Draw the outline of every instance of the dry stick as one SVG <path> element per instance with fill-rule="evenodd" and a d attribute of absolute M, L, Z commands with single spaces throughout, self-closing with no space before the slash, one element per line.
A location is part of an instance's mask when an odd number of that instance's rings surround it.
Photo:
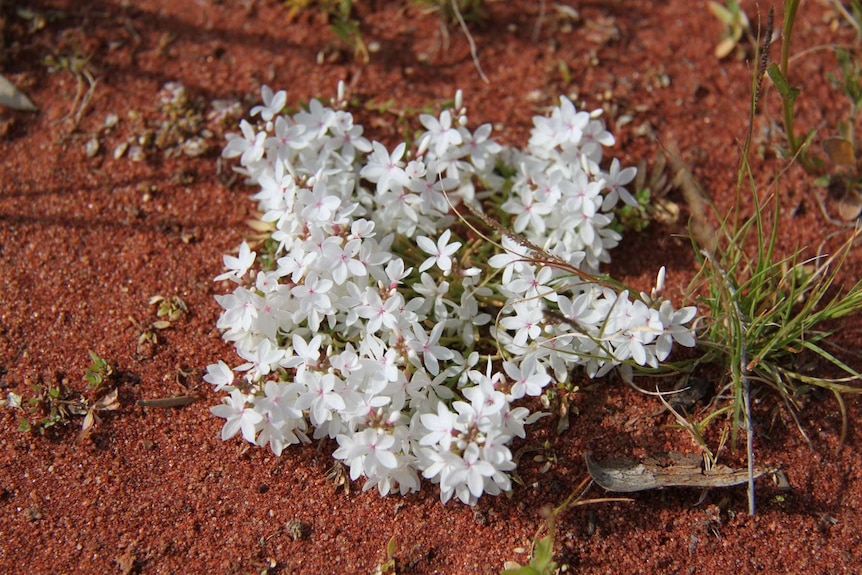
<path fill-rule="evenodd" d="M 178 396 L 178 397 L 151 399 L 142 399 L 136 401 L 136 405 L 141 407 L 160 408 L 169 408 L 182 407 L 198 401 L 199 397 L 189 396 Z"/>
<path fill-rule="evenodd" d="M 862 27 L 859 22 L 855 19 L 854 15 L 849 12 L 843 5 L 840 0 L 830 0 L 833 6 L 848 22 L 856 31 L 858 36 L 862 37 Z"/>
<path fill-rule="evenodd" d="M 471 57 L 476 68 L 482 80 L 487 84 L 491 83 L 482 69 L 478 59 L 475 42 L 463 18 L 457 5 L 457 0 L 451 0 L 451 4 L 454 13 L 464 34 L 467 39 L 470 49 Z"/>
<path fill-rule="evenodd" d="M 533 31 L 532 38 L 533 43 L 537 43 L 539 39 L 546 12 L 545 0 L 540 0 L 539 5 L 539 14 L 536 20 Z"/>

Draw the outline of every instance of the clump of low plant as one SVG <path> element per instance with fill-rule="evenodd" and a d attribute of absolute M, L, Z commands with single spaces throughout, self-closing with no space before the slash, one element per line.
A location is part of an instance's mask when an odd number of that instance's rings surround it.
<path fill-rule="evenodd" d="M 125 157 L 133 161 L 144 161 L 158 152 L 169 158 L 178 156 L 199 157 L 210 152 L 214 138 L 221 137 L 226 126 L 232 125 L 242 113 L 242 107 L 237 100 L 214 100 L 207 103 L 204 98 L 194 94 L 181 83 L 172 81 L 164 84 L 157 95 L 157 114 L 155 118 L 147 122 L 138 110 L 129 110 L 124 120 L 130 124 L 132 133 L 115 145 L 111 154 L 115 161 Z M 105 132 L 115 130 L 121 120 L 120 115 L 113 113 L 106 118 L 104 128 Z M 188 173 L 175 176 L 178 182 L 188 184 Z"/>
<path fill-rule="evenodd" d="M 92 363 L 86 368 L 84 377 L 87 383 L 87 388 L 91 390 L 98 390 L 107 383 L 110 378 L 114 375 L 113 367 L 104 359 L 91 350 L 88 351 Z"/>
<path fill-rule="evenodd" d="M 119 408 L 117 388 L 112 385 L 116 376 L 113 367 L 93 351 L 89 351 L 91 363 L 85 370 L 84 379 L 88 393 L 80 393 L 68 385 L 64 377 L 58 376 L 56 383 L 47 383 L 41 381 L 33 386 L 32 395 L 26 398 L 12 392 L 7 395 L 6 405 L 11 408 L 20 410 L 24 413 L 19 419 L 19 431 L 36 433 L 44 435 L 68 424 L 76 418 L 82 418 L 80 438 L 86 436 L 99 421 L 99 412 L 112 411 Z"/>
<path fill-rule="evenodd" d="M 359 20 L 354 15 L 354 0 L 285 0 L 284 4 L 288 9 L 288 21 L 296 18 L 298 14 L 313 7 L 319 11 L 326 19 L 333 33 L 348 46 L 352 49 L 354 58 L 359 62 L 367 63 L 370 57 L 368 48 L 363 38 Z"/>
<path fill-rule="evenodd" d="M 205 380 L 228 395 L 212 412 L 225 420 L 221 438 L 241 437 L 278 454 L 292 444 L 328 437 L 339 443 L 333 456 L 348 468 L 351 481 L 365 476 L 364 489 L 405 494 L 420 489 L 423 478 L 439 485 L 442 502 L 455 498 L 473 505 L 485 492 L 494 495 L 510 490 L 515 463 L 509 444 L 541 416 L 522 405 L 524 398 L 542 396 L 550 387 L 568 393 L 573 368 L 597 378 L 613 370 L 658 369 L 676 345 L 693 346 L 694 307 L 678 309 L 662 295 L 663 270 L 652 293 L 633 292 L 597 272 L 622 237 L 611 226 L 617 203 L 637 203 L 626 188 L 630 174 L 617 161 L 605 162 L 604 150 L 615 142 L 597 113 L 583 112 L 564 96 L 548 116 L 537 116 L 527 148 L 506 149 L 491 138 L 491 125 L 470 129 L 459 92 L 451 108 L 418 117 L 423 129 L 410 149 L 404 141 L 392 149 L 364 138 L 341 94 L 329 107 L 314 99 L 299 113 L 283 116 L 284 94 L 263 89 L 264 104 L 251 109 L 252 121 L 241 121 L 241 135 L 231 135 L 223 155 L 239 159 L 271 235 L 259 254 L 246 242 L 224 260 L 226 271 L 215 279 L 231 284 L 234 292 L 216 297 L 224 311 L 216 324 L 242 359 L 235 367 L 223 361 L 208 366 Z"/>
<path fill-rule="evenodd" d="M 20 409 L 26 413 L 19 418 L 19 431 L 26 432 L 36 432 L 43 435 L 57 427 L 68 423 L 73 417 L 85 415 L 86 411 L 83 400 L 61 380 L 52 384 L 40 382 L 33 385 L 31 396 L 24 398 L 14 393 L 10 393 L 7 397 L 7 406 Z"/>
<path fill-rule="evenodd" d="M 693 363 L 718 365 L 722 376 L 717 397 L 730 397 L 727 403 L 715 403 L 711 412 L 690 430 L 698 437 L 704 426 L 725 414 L 731 423 L 731 436 L 735 441 L 739 430 L 745 429 L 750 478 L 753 460 L 752 386 L 774 390 L 796 421 L 803 435 L 807 436 L 797 417 L 800 399 L 808 388 L 819 388 L 834 394 L 842 413 L 846 430 L 846 412 L 842 398 L 844 393 L 862 393 L 861 374 L 831 352 L 829 327 L 834 321 L 862 312 L 862 280 L 843 290 L 838 285 L 844 262 L 860 232 L 857 228 L 832 255 L 810 254 L 797 250 L 786 256 L 779 256 L 776 249 L 780 226 L 780 192 L 775 191 L 767 201 L 762 200 L 755 185 L 748 160 L 753 122 L 769 45 L 767 33 L 760 69 L 754 78 L 748 136 L 743 146 L 737 189 L 737 207 L 719 218 L 718 228 L 692 235 L 700 267 L 691 287 L 706 311 L 697 337 L 704 354 Z M 750 194 L 754 209 L 753 216 L 740 219 L 740 206 L 742 194 Z M 809 373 L 802 368 L 802 358 L 813 358 L 820 363 L 817 373 Z M 754 513 L 754 487 L 749 479 L 749 512 Z M 834 378 L 823 374 L 829 369 L 843 375 Z"/>
<path fill-rule="evenodd" d="M 66 52 L 54 52 L 44 57 L 42 63 L 49 73 L 69 73 L 76 79 L 76 91 L 70 111 L 62 120 L 69 120 L 73 129 L 78 127 L 94 95 L 99 81 L 95 67 L 91 64 L 91 55 L 88 55 L 74 48 Z"/>
<path fill-rule="evenodd" d="M 155 346 L 159 344 L 158 332 L 170 328 L 188 312 L 187 304 L 178 296 L 169 296 L 157 295 L 150 298 L 149 303 L 156 306 L 156 320 L 143 323 L 131 317 L 129 319 L 139 332 L 137 340 L 136 353 L 142 356 L 152 355 Z"/>

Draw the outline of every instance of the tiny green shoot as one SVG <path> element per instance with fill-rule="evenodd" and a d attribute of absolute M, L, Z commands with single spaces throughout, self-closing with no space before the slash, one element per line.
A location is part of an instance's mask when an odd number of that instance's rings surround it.
<path fill-rule="evenodd" d="M 397 567 L 395 555 L 397 548 L 397 541 L 395 536 L 392 536 L 389 540 L 386 549 L 386 559 L 377 565 L 372 573 L 375 575 L 383 575 L 388 574 L 397 575 Z"/>
<path fill-rule="evenodd" d="M 521 565 L 514 562 L 508 562 L 500 575 L 554 575 L 560 566 L 555 560 L 554 549 L 557 522 L 560 516 L 570 508 L 597 503 L 612 502 L 629 502 L 633 500 L 626 498 L 606 498 L 583 500 L 584 496 L 591 485 L 591 478 L 587 476 L 573 491 L 564 502 L 555 507 L 548 505 L 542 508 L 541 512 L 545 519 L 545 523 L 540 527 L 533 540 L 533 547 L 529 562 L 525 565 Z"/>
<path fill-rule="evenodd" d="M 91 350 L 88 350 L 92 363 L 86 368 L 84 377 L 87 383 L 87 388 L 91 390 L 97 390 L 114 374 L 113 369 L 109 363 Z"/>

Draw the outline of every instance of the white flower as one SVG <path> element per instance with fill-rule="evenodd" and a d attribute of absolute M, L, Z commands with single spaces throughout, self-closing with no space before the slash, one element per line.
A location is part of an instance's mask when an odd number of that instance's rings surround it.
<path fill-rule="evenodd" d="M 332 419 L 332 411 L 343 410 L 347 407 L 341 395 L 335 389 L 339 379 L 332 373 L 323 374 L 313 371 L 305 371 L 303 381 L 307 389 L 296 399 L 296 408 L 302 410 L 309 409 L 312 425 L 319 426 Z"/>
<path fill-rule="evenodd" d="M 529 355 L 518 365 L 508 361 L 503 363 L 503 368 L 506 373 L 514 382 L 510 394 L 511 399 L 518 399 L 525 395 L 534 396 L 539 396 L 550 381 L 550 376 L 545 372 L 544 367 L 537 363 L 536 355 Z"/>
<path fill-rule="evenodd" d="M 526 345 L 528 339 L 537 339 L 540 335 L 542 331 L 543 314 L 541 308 L 536 304 L 535 300 L 526 300 L 514 304 L 513 308 L 516 315 L 506 317 L 500 320 L 500 325 L 505 329 L 516 332 L 513 340 L 515 345 L 520 346 Z"/>
<path fill-rule="evenodd" d="M 304 283 L 295 287 L 291 291 L 292 295 L 299 301 L 299 308 L 294 317 L 294 321 L 299 322 L 307 318 L 308 324 L 313 331 L 317 331 L 322 317 L 332 311 L 332 303 L 328 293 L 335 283 L 330 279 L 322 278 L 315 272 L 310 272 L 306 277 Z"/>
<path fill-rule="evenodd" d="M 207 366 L 207 372 L 203 379 L 207 382 L 216 386 L 214 391 L 221 391 L 233 385 L 234 381 L 234 376 L 233 372 L 225 362 L 220 360 L 218 363 Z"/>
<path fill-rule="evenodd" d="M 265 85 L 261 89 L 261 95 L 264 105 L 258 105 L 251 108 L 250 115 L 254 116 L 259 113 L 264 121 L 268 122 L 283 109 L 287 101 L 287 95 L 285 91 L 279 91 L 273 95 L 272 89 Z"/>
<path fill-rule="evenodd" d="M 372 142 L 373 151 L 365 167 L 360 171 L 360 175 L 373 183 L 377 183 L 377 193 L 382 194 L 388 191 L 394 183 L 406 187 L 410 181 L 400 161 L 406 149 L 406 144 L 400 143 L 390 155 L 384 146 L 377 142 Z"/>
<path fill-rule="evenodd" d="M 255 260 L 256 254 L 251 251 L 247 243 L 244 240 L 240 246 L 238 255 L 236 257 L 227 255 L 223 257 L 224 264 L 228 271 L 216 277 L 214 281 L 218 281 L 226 279 L 230 279 L 238 283 L 244 276 Z"/>
<path fill-rule="evenodd" d="M 321 138 L 333 124 L 336 118 L 335 112 L 331 109 L 322 105 L 317 99 L 313 99 L 309 102 L 308 111 L 301 111 L 294 116 L 297 123 L 306 127 L 309 138 Z"/>
<path fill-rule="evenodd" d="M 530 299 L 540 297 L 546 298 L 550 301 L 556 301 L 558 297 L 557 291 L 547 285 L 553 278 L 553 269 L 549 266 L 544 266 L 536 273 L 534 267 L 529 267 L 523 270 L 520 276 L 506 283 L 505 288 L 515 294 L 521 295 L 525 298 Z"/>
<path fill-rule="evenodd" d="M 304 189 L 300 190 L 298 196 L 303 206 L 301 213 L 303 219 L 315 222 L 327 222 L 331 221 L 335 212 L 341 206 L 341 200 L 336 196 L 330 194 L 327 185 L 326 180 L 321 178 L 315 184 L 312 190 Z"/>
<path fill-rule="evenodd" d="M 421 423 L 428 432 L 419 441 L 420 445 L 434 445 L 439 444 L 443 450 L 449 450 L 452 442 L 453 437 L 457 434 L 456 424 L 457 420 L 456 415 L 449 410 L 443 402 L 437 403 L 437 414 L 430 413 L 422 414 L 420 416 Z"/>
<path fill-rule="evenodd" d="M 674 310 L 670 302 L 666 300 L 661 303 L 659 311 L 661 323 L 664 327 L 664 332 L 660 335 L 656 344 L 658 360 L 663 361 L 669 356 L 673 341 L 687 347 L 693 347 L 697 344 L 693 334 L 693 328 L 685 326 L 696 316 L 697 308 L 693 306 L 683 308 L 679 310 Z"/>
<path fill-rule="evenodd" d="M 368 320 L 366 326 L 368 333 L 376 333 L 383 327 L 390 329 L 394 329 L 398 322 L 397 313 L 404 303 L 401 294 L 396 292 L 385 301 L 381 300 L 380 295 L 371 289 L 368 294 L 368 300 L 366 304 L 360 307 L 357 311 L 357 315 Z"/>
<path fill-rule="evenodd" d="M 618 198 L 620 198 L 627 204 L 633 206 L 637 206 L 638 202 L 624 186 L 633 181 L 637 173 L 636 167 L 628 167 L 621 170 L 619 160 L 615 157 L 612 162 L 608 173 L 603 173 L 603 178 L 605 182 L 605 188 L 609 190 L 608 194 L 606 195 L 602 209 L 607 211 L 615 206 Z"/>
<path fill-rule="evenodd" d="M 317 367 L 320 354 L 319 348 L 322 342 L 322 336 L 316 335 L 308 342 L 299 334 L 292 335 L 292 344 L 294 352 L 304 366 L 311 368 Z"/>
<path fill-rule="evenodd" d="M 279 368 L 285 357 L 285 350 L 277 347 L 268 339 L 263 339 L 254 350 L 246 350 L 238 349 L 238 354 L 249 362 L 236 367 L 238 371 L 246 371 L 250 370 L 251 377 L 256 380 L 269 374 L 270 372 Z"/>
<path fill-rule="evenodd" d="M 467 447 L 459 465 L 449 472 L 441 482 L 441 490 L 455 490 L 459 498 L 466 503 L 471 503 L 471 498 L 462 490 L 465 486 L 473 498 L 479 498 L 484 490 L 485 478 L 493 476 L 496 470 L 492 464 L 480 458 L 481 453 L 477 444 L 471 443 Z"/>
<path fill-rule="evenodd" d="M 232 331 L 240 331 L 247 332 L 252 329 L 253 322 L 258 318 L 258 310 L 263 307 L 264 300 L 258 295 L 243 287 L 239 287 L 231 294 L 221 296 L 217 295 L 216 300 L 225 310 L 217 323 L 217 328 Z"/>
<path fill-rule="evenodd" d="M 253 127 L 247 121 L 241 120 L 240 127 L 243 135 L 227 134 L 228 144 L 222 152 L 223 157 L 230 158 L 241 156 L 241 163 L 247 166 L 260 160 L 264 154 L 264 142 L 267 136 L 266 132 L 262 132 L 256 133 Z"/>
<path fill-rule="evenodd" d="M 223 398 L 223 404 L 209 408 L 213 414 L 226 420 L 221 433 L 222 440 L 226 440 L 231 438 L 241 431 L 244 438 L 254 444 L 257 431 L 256 427 L 264 417 L 250 406 L 251 397 L 244 394 L 235 388 L 228 397 Z"/>
<path fill-rule="evenodd" d="M 350 277 L 363 277 L 367 275 L 367 270 L 363 263 L 356 258 L 361 246 L 361 240 L 357 239 L 350 240 L 343 244 L 341 237 L 330 237 L 324 240 L 317 266 L 322 270 L 328 270 L 337 285 L 343 285 Z"/>
<path fill-rule="evenodd" d="M 441 113 L 439 121 L 433 116 L 426 114 L 420 114 L 419 119 L 423 126 L 427 129 L 431 144 L 437 156 L 443 156 L 450 147 L 462 144 L 462 137 L 459 131 L 452 127 L 451 116 L 449 110 L 445 110 Z"/>
<path fill-rule="evenodd" d="M 458 129 L 462 134 L 462 138 L 470 155 L 472 164 L 482 173 L 487 168 L 493 168 L 493 158 L 502 151 L 502 146 L 496 142 L 489 139 L 492 129 L 491 124 L 484 124 L 471 133 L 465 128 Z"/>
<path fill-rule="evenodd" d="M 517 216 L 513 225 L 513 230 L 517 233 L 522 233 L 530 226 L 536 234 L 540 234 L 544 233 L 546 227 L 544 217 L 552 212 L 553 206 L 535 199 L 531 190 L 526 187 L 522 187 L 517 190 L 517 198 L 511 198 L 504 203 L 500 208 L 509 213 Z"/>
<path fill-rule="evenodd" d="M 436 376 L 439 372 L 439 361 L 443 361 L 452 359 L 454 355 L 452 351 L 445 347 L 438 345 L 438 342 L 445 324 L 439 323 L 434 326 L 430 335 L 426 333 L 424 329 L 418 322 L 414 322 L 412 326 L 412 333 L 414 337 L 407 342 L 408 347 L 416 354 L 422 354 L 424 365 L 430 374 Z"/>
<path fill-rule="evenodd" d="M 255 410 L 268 415 L 270 420 L 279 425 L 292 420 L 302 420 L 302 412 L 294 405 L 302 389 L 302 385 L 298 383 L 279 382 L 270 380 L 266 382 L 263 397 L 258 399 L 255 404 Z"/>
<path fill-rule="evenodd" d="M 418 236 L 416 240 L 418 247 L 428 254 L 432 256 L 426 259 L 419 267 L 420 272 L 427 270 L 436 264 L 441 271 L 448 272 L 452 267 L 452 260 L 451 256 L 461 247 L 461 242 L 448 243 L 451 236 L 451 230 L 447 229 L 440 236 L 436 244 L 429 238 L 425 236 Z"/>

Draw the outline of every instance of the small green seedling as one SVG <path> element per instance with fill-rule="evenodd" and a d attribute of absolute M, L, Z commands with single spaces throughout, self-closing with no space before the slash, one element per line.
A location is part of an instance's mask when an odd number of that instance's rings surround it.
<path fill-rule="evenodd" d="M 376 566 L 373 575 L 381 575 L 388 574 L 397 575 L 397 569 L 395 555 L 397 544 L 396 537 L 392 536 L 387 544 L 386 553 L 386 560 Z"/>
<path fill-rule="evenodd" d="M 114 371 L 110 364 L 91 350 L 87 350 L 92 361 L 91 365 L 86 368 L 84 377 L 87 383 L 87 388 L 91 390 L 97 390 L 113 375 Z"/>
<path fill-rule="evenodd" d="M 529 563 L 523 566 L 519 565 L 509 567 L 502 571 L 502 575 L 552 575 L 556 572 L 557 564 L 554 560 L 553 548 L 555 529 L 555 515 L 552 510 L 547 516 L 547 534 L 534 542 L 534 546 Z"/>
<path fill-rule="evenodd" d="M 72 399 L 73 393 L 62 381 L 54 385 L 39 383 L 33 386 L 33 395 L 26 400 L 26 404 L 21 406 L 29 413 L 31 417 L 20 417 L 18 430 L 22 432 L 37 432 L 41 435 L 46 434 L 51 429 L 69 422 L 74 415 L 85 415 L 86 410 L 78 400 Z"/>
<path fill-rule="evenodd" d="M 571 410 L 570 401 L 579 390 L 579 386 L 575 385 L 570 381 L 564 383 L 560 383 L 555 386 L 549 386 L 540 397 L 540 400 L 544 409 L 556 412 L 559 417 L 557 427 L 557 434 L 562 435 L 570 426 L 569 418 Z M 575 408 L 573 413 L 578 414 L 577 408 Z"/>
<path fill-rule="evenodd" d="M 624 204 L 616 209 L 616 216 L 613 228 L 617 231 L 621 233 L 628 231 L 639 232 L 643 231 L 649 226 L 650 222 L 649 207 L 653 204 L 651 196 L 651 190 L 648 188 L 638 188 L 633 195 L 637 202 L 637 206 Z"/>
<path fill-rule="evenodd" d="M 78 126 L 94 94 L 99 80 L 96 76 L 96 71 L 90 62 L 92 56 L 74 50 L 69 54 L 50 54 L 43 59 L 42 63 L 49 73 L 69 72 L 76 80 L 76 94 L 70 111 L 62 120 L 71 119 L 73 128 Z"/>
<path fill-rule="evenodd" d="M 150 298 L 149 303 L 152 305 L 158 304 L 157 317 L 164 318 L 168 322 L 174 322 L 181 318 L 188 310 L 184 301 L 178 296 L 172 296 L 169 298 L 159 295 Z"/>
<path fill-rule="evenodd" d="M 87 389 L 95 393 L 85 395 L 77 392 L 66 384 L 64 378 L 60 378 L 56 384 L 37 383 L 33 388 L 33 395 L 25 400 L 16 394 L 10 394 L 7 404 L 11 407 L 20 409 L 28 413 L 19 419 L 19 432 L 36 432 L 43 435 L 53 428 L 68 424 L 74 417 L 83 417 L 79 440 L 90 433 L 95 423 L 100 423 L 98 412 L 118 410 L 120 406 L 117 387 L 106 387 L 107 383 L 116 376 L 111 364 L 92 351 L 88 351 L 92 364 L 85 369 L 84 379 L 87 383 Z"/>
<path fill-rule="evenodd" d="M 520 565 L 515 562 L 507 562 L 501 575 L 554 575 L 560 566 L 554 559 L 554 540 L 557 520 L 568 508 L 604 502 L 629 502 L 633 500 L 626 498 L 606 498 L 586 500 L 582 499 L 591 485 L 591 478 L 587 476 L 575 489 L 564 502 L 555 507 L 547 505 L 542 508 L 541 512 L 545 519 L 545 524 L 540 528 L 535 537 L 529 563 L 525 565 Z M 544 536 L 538 537 L 543 530 L 547 532 Z"/>
<path fill-rule="evenodd" d="M 158 305 L 156 316 L 161 319 L 145 324 L 130 316 L 129 320 L 139 331 L 136 350 L 139 355 L 147 355 L 147 350 L 159 344 L 157 331 L 171 328 L 174 322 L 180 319 L 188 312 L 188 308 L 184 301 L 178 296 L 165 297 L 161 295 L 151 296 L 149 301 L 150 305 Z"/>
<path fill-rule="evenodd" d="M 323 14 L 329 24 L 330 28 L 335 35 L 353 49 L 355 60 L 361 63 L 368 63 L 370 59 L 369 51 L 363 39 L 360 27 L 360 22 L 352 17 L 354 4 L 352 0 L 285 0 L 284 4 L 288 9 L 288 19 L 293 20 L 300 13 L 314 6 Z"/>
<path fill-rule="evenodd" d="M 725 6 L 714 1 L 710 1 L 709 7 L 714 16 L 720 20 L 725 27 L 721 40 L 714 50 L 715 56 L 721 60 L 731 54 L 738 45 L 744 35 L 749 29 L 750 24 L 747 16 L 740 6 L 738 0 L 727 0 Z"/>

